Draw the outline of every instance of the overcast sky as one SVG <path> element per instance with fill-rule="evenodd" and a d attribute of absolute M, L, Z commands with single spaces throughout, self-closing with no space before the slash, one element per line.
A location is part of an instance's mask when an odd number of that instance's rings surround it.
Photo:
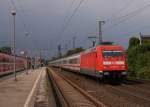
<path fill-rule="evenodd" d="M 138 33 L 141 32 L 144 34 L 150 34 L 150 13 L 149 15 L 150 9 L 150 0 L 1 0 L 0 3 L 0 46 L 11 46 L 12 42 L 12 21 L 11 10 L 15 4 L 17 14 L 16 19 L 16 43 L 18 52 L 22 50 L 27 50 L 29 54 L 36 55 L 34 54 L 39 54 L 39 51 L 41 48 L 43 57 L 50 57 L 56 55 L 58 43 L 63 46 L 63 52 L 65 49 L 65 44 L 68 44 L 68 49 L 72 48 L 72 38 L 76 35 L 76 47 L 81 46 L 85 48 L 89 48 L 93 43 L 87 38 L 90 36 L 98 35 L 98 22 L 96 21 L 103 20 L 107 22 L 103 26 L 103 39 L 106 41 L 113 41 L 122 45 L 127 48 L 128 44 L 128 39 L 133 36 L 138 36 Z M 79 7 L 79 2 L 81 4 Z"/>

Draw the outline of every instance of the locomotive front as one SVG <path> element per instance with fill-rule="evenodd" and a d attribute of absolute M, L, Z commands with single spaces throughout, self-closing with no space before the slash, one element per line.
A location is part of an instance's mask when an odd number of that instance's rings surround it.
<path fill-rule="evenodd" d="M 115 79 L 119 79 L 126 78 L 127 74 L 126 69 L 127 71 L 127 67 L 126 58 L 125 52 L 123 47 L 118 45 L 113 45 L 115 46 L 103 46 L 97 47 L 97 53 L 98 51 L 97 55 L 98 59 L 97 59 L 98 61 L 97 66 L 98 64 L 97 69 L 104 78 Z"/>

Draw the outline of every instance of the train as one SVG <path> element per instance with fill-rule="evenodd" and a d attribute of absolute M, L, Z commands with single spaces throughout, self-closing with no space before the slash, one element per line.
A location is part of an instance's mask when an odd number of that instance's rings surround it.
<path fill-rule="evenodd" d="M 49 62 L 50 65 L 54 67 L 58 67 L 64 69 L 65 69 L 79 73 L 99 78 L 103 80 L 105 79 L 110 80 L 120 80 L 126 79 L 128 67 L 126 59 L 126 53 L 124 47 L 120 45 L 98 45 L 98 46 L 86 50 L 77 54 L 76 54 L 63 58 L 52 61 Z"/>
<path fill-rule="evenodd" d="M 0 76 L 6 75 L 12 73 L 14 69 L 13 56 L 13 55 L 2 53 L 0 53 Z M 23 57 L 19 56 L 16 56 L 16 71 L 24 70 L 25 69 L 29 68 L 29 66 L 31 62 L 32 61 L 28 58 Z"/>

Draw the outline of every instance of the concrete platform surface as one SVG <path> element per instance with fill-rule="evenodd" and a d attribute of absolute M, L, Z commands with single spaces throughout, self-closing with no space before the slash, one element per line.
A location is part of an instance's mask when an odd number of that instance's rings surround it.
<path fill-rule="evenodd" d="M 46 71 L 45 70 L 45 68 L 42 68 L 38 69 L 29 71 L 28 75 L 25 74 L 27 73 L 24 73 L 20 75 L 17 76 L 17 81 L 14 81 L 14 78 L 11 78 L 4 81 L 0 82 L 0 107 L 31 107 L 33 106 L 32 101 L 34 101 L 34 100 L 33 96 L 34 97 L 40 80 L 42 72 Z"/>
<path fill-rule="evenodd" d="M 35 103 L 34 102 L 34 107 L 57 107 L 56 102 L 54 96 L 55 96 L 53 92 L 51 84 L 48 79 L 46 72 L 42 72 L 42 73 L 38 89 L 36 96 Z"/>

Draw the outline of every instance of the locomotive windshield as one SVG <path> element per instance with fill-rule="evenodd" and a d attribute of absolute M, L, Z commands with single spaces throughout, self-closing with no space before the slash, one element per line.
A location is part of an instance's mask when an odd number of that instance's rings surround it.
<path fill-rule="evenodd" d="M 103 57 L 118 57 L 123 55 L 122 51 L 103 51 Z"/>

